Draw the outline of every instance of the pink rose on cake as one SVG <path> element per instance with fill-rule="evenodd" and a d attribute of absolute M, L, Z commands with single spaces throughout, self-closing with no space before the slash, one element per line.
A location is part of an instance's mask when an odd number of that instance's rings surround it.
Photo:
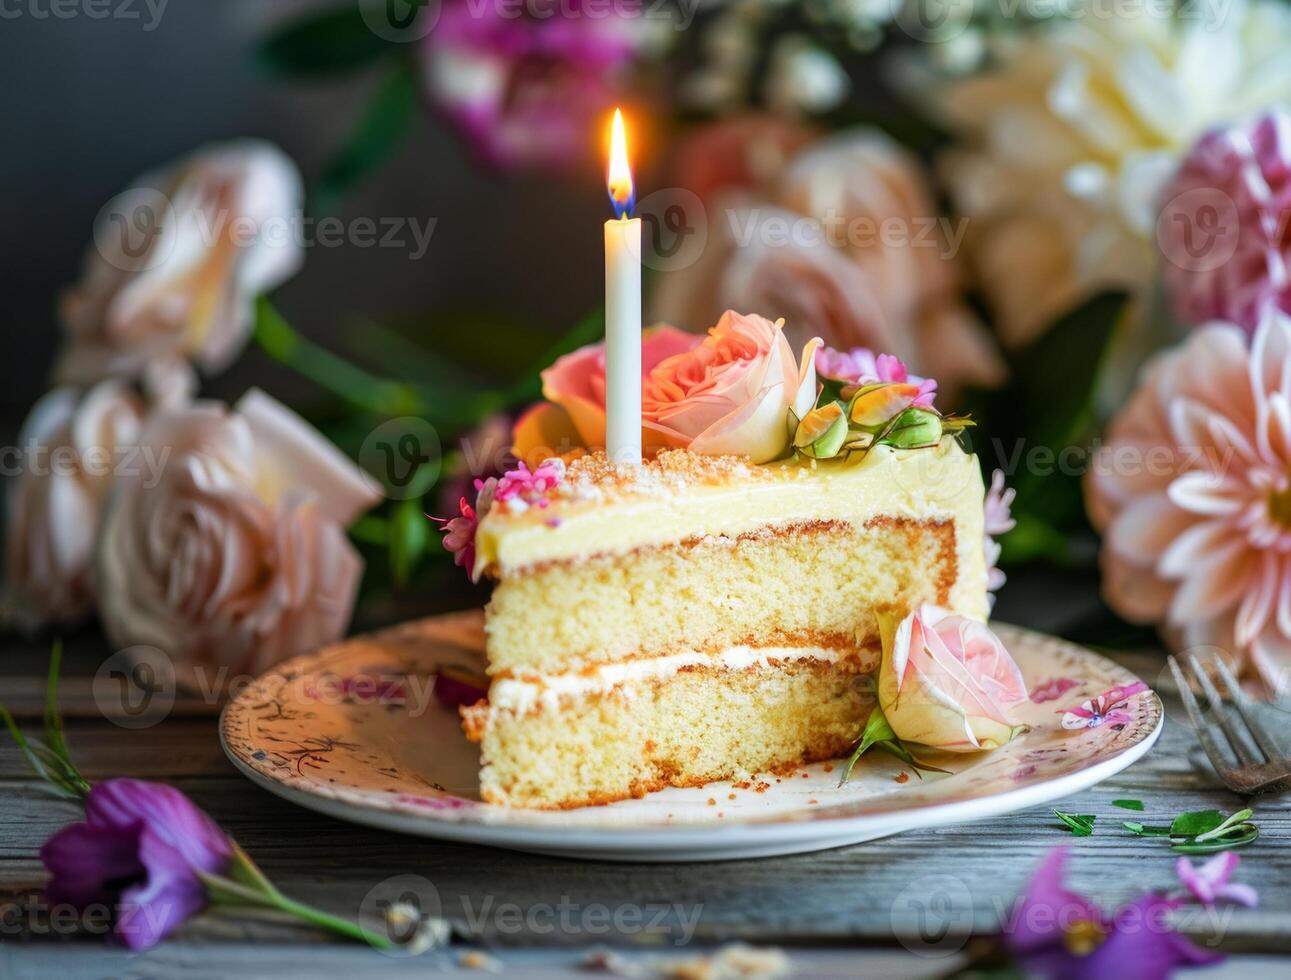
<path fill-rule="evenodd" d="M 1021 672 L 999 639 L 984 623 L 932 605 L 923 605 L 898 623 L 894 617 L 881 620 L 883 653 L 878 682 L 878 703 L 895 735 L 904 741 L 917 742 L 943 751 L 962 752 L 996 748 L 1010 741 L 1018 724 L 1012 712 L 1029 697 Z"/>
<path fill-rule="evenodd" d="M 512 454 L 533 468 L 550 456 L 564 454 L 576 449 L 603 447 L 605 442 L 606 406 L 605 346 L 603 342 L 583 347 L 560 358 L 541 374 L 545 399 L 522 415 L 516 424 Z M 642 354 L 643 379 L 664 359 L 690 350 L 702 342 L 702 336 L 667 325 L 657 325 L 643 331 Z M 655 433 L 643 429 L 643 446 L 656 448 L 664 444 Z"/>
<path fill-rule="evenodd" d="M 705 337 L 662 325 L 648 329 L 643 338 L 643 447 L 650 449 L 683 448 L 705 455 L 740 455 L 763 463 L 787 452 L 791 437 L 790 410 L 800 417 L 811 411 L 817 397 L 814 355 L 821 342 L 813 339 L 797 360 L 779 321 L 727 311 Z M 545 401 L 531 409 L 517 421 L 513 454 L 533 467 L 550 456 L 605 446 L 605 344 L 594 344 L 564 356 L 542 374 Z"/>
<path fill-rule="evenodd" d="M 791 436 L 790 411 L 799 419 L 812 410 L 817 394 L 813 354 L 822 342 L 816 338 L 807 343 L 800 361 L 796 361 L 783 329 L 783 319 L 774 323 L 760 316 L 727 310 L 699 346 L 660 362 L 648 375 L 643 386 L 643 415 L 645 428 L 660 434 L 668 445 L 707 455 L 744 455 L 756 463 L 766 462 L 785 453 Z"/>

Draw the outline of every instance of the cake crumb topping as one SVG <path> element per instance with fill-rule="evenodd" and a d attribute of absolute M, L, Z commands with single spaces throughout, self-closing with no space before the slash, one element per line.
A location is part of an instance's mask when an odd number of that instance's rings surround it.
<path fill-rule="evenodd" d="M 603 502 L 626 498 L 671 496 L 699 486 L 717 486 L 738 483 L 761 482 L 783 477 L 803 468 L 791 462 L 775 465 L 754 465 L 746 457 L 702 455 L 679 449 L 662 450 L 639 466 L 611 461 L 603 452 L 588 453 L 570 462 L 564 479 L 552 495 L 554 499 Z"/>

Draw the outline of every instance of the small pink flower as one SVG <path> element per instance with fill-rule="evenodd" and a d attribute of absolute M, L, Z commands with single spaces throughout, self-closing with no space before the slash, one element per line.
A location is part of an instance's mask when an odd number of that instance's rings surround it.
<path fill-rule="evenodd" d="M 1240 856 L 1230 850 L 1216 855 L 1199 868 L 1195 867 L 1187 857 L 1180 857 L 1177 862 L 1176 869 L 1180 881 L 1202 905 L 1212 906 L 1220 902 L 1227 902 L 1253 908 L 1258 905 L 1258 895 L 1253 887 L 1243 884 L 1234 884 L 1229 881 L 1240 863 Z"/>
<path fill-rule="evenodd" d="M 823 347 L 816 354 L 816 370 L 820 377 L 852 384 L 864 385 L 878 383 L 908 383 L 918 386 L 919 392 L 913 403 L 916 407 L 931 408 L 937 391 L 937 380 L 923 378 L 910 374 L 905 364 L 896 356 L 888 354 L 875 354 L 867 348 L 855 347 L 848 351 L 841 351 Z"/>
<path fill-rule="evenodd" d="M 1030 698 L 1033 703 L 1043 703 L 1056 700 L 1072 688 L 1079 686 L 1079 682 L 1071 678 L 1064 677 L 1060 678 L 1054 678 L 1040 683 L 1031 690 Z"/>
<path fill-rule="evenodd" d="M 1140 680 L 1129 685 L 1119 685 L 1091 699 L 1082 702 L 1079 706 L 1063 711 L 1061 723 L 1064 729 L 1073 730 L 1098 727 L 1105 724 L 1125 724 L 1131 721 L 1130 715 L 1122 709 L 1132 698 L 1149 691 L 1148 686 Z"/>
<path fill-rule="evenodd" d="M 1011 531 L 1017 525 L 1011 514 L 1011 506 L 1016 494 L 1015 489 L 1004 487 L 1004 472 L 998 469 L 993 472 L 992 481 L 985 498 L 984 507 L 984 547 L 987 569 L 987 589 L 992 593 L 998 591 L 1006 582 L 1006 576 L 997 564 L 1002 550 L 997 538 Z M 993 605 L 994 595 L 989 598 Z"/>
<path fill-rule="evenodd" d="M 547 507 L 549 495 L 565 476 L 565 462 L 557 456 L 542 462 L 532 473 L 525 462 L 521 461 L 515 469 L 509 471 L 497 482 L 494 500 L 505 505 L 512 511 L 523 511 L 530 506 Z"/>
<path fill-rule="evenodd" d="M 1176 314 L 1190 325 L 1220 320 L 1237 324 L 1252 335 L 1267 312 L 1275 308 L 1291 313 L 1291 238 L 1285 226 L 1291 210 L 1291 112 L 1278 108 L 1250 123 L 1218 129 L 1201 137 L 1164 193 L 1160 243 L 1165 259 L 1164 276 Z"/>
<path fill-rule="evenodd" d="M 496 477 L 483 481 L 475 480 L 477 495 L 475 506 L 471 505 L 465 496 L 459 500 L 460 515 L 451 519 L 431 518 L 441 524 L 440 530 L 444 533 L 443 547 L 454 555 L 454 564 L 467 569 L 473 581 L 479 581 L 475 571 L 475 541 L 479 523 L 491 508 L 499 482 Z"/>

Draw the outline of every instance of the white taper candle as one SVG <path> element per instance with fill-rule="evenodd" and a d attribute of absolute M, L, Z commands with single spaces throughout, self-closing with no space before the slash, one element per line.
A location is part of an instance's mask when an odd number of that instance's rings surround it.
<path fill-rule="evenodd" d="M 641 218 L 616 218 L 606 222 L 604 228 L 605 262 L 606 378 L 606 449 L 608 457 L 617 462 L 637 464 L 641 461 L 641 347 L 642 343 L 641 302 Z"/>

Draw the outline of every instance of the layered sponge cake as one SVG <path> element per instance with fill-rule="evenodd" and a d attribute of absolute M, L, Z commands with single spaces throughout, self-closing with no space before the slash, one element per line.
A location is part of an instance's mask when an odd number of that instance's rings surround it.
<path fill-rule="evenodd" d="M 639 467 L 615 465 L 598 452 L 574 459 L 540 497 L 489 507 L 474 537 L 474 569 L 497 580 L 485 617 L 490 681 L 487 700 L 463 710 L 466 730 L 482 747 L 481 791 L 487 801 L 514 806 L 561 808 L 616 801 L 669 786 L 687 786 L 844 755 L 857 737 L 870 707 L 868 676 L 879 666 L 878 612 L 901 615 L 926 602 L 984 620 L 988 612 L 983 533 L 983 486 L 976 460 L 948 435 L 929 447 L 902 449 L 876 443 L 868 452 L 820 460 L 797 457 L 756 465 L 740 458 L 667 449 Z"/>

